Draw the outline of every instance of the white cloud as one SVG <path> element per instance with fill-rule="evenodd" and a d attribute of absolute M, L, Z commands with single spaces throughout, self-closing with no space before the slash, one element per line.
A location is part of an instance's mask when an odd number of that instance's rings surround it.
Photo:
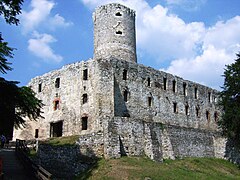
<path fill-rule="evenodd" d="M 171 7 L 175 7 L 173 6 L 180 7 L 185 10 L 188 11 L 195 11 L 199 9 L 200 7 L 206 3 L 206 0 L 165 0 L 168 6 Z"/>
<path fill-rule="evenodd" d="M 57 41 L 56 40 L 56 39 L 52 36 L 48 34 L 39 34 L 39 33 L 35 31 L 33 35 L 33 38 L 28 41 L 28 49 L 35 55 L 43 59 L 47 62 L 56 62 L 58 63 L 62 61 L 63 57 L 54 53 L 53 49 L 51 48 L 49 44 Z"/>
<path fill-rule="evenodd" d="M 71 22 L 66 22 L 66 21 L 63 17 L 58 14 L 57 14 L 53 17 L 49 19 L 51 20 L 49 20 L 51 25 L 55 28 L 56 27 L 67 27 L 73 25 L 73 23 Z"/>
<path fill-rule="evenodd" d="M 160 62 L 165 61 L 169 61 L 170 66 L 163 68 L 168 72 L 173 73 L 186 79 L 199 82 L 218 89 L 222 84 L 223 80 L 221 76 L 225 65 L 233 62 L 235 58 L 235 53 L 239 51 L 240 43 L 240 36 L 239 32 L 240 26 L 240 17 L 237 16 L 225 22 L 221 21 L 217 22 L 214 26 L 207 28 L 203 22 L 197 22 L 187 23 L 176 15 L 169 12 L 168 8 L 164 7 L 159 4 L 153 7 L 150 7 L 146 0 L 119 0 L 111 1 L 105 0 L 101 1 L 93 0 L 81 0 L 85 5 L 92 9 L 100 5 L 111 2 L 117 2 L 136 10 L 137 18 L 137 45 L 138 51 L 146 53 L 155 58 L 154 60 Z M 198 7 L 204 4 L 206 0 L 197 1 L 183 0 L 168 0 L 168 4 L 177 5 L 182 5 L 186 7 Z"/>
<path fill-rule="evenodd" d="M 53 17 L 51 14 L 52 9 L 56 6 L 56 2 L 55 4 L 54 1 L 44 0 L 32 0 L 30 6 L 31 6 L 31 10 L 29 12 L 22 10 L 21 20 L 23 28 L 23 32 L 26 33 L 36 30 L 40 25 L 45 26 L 50 29 L 54 29 L 57 27 L 67 27 L 73 24 L 72 22 L 67 22 L 63 17 L 58 14 L 55 14 Z"/>

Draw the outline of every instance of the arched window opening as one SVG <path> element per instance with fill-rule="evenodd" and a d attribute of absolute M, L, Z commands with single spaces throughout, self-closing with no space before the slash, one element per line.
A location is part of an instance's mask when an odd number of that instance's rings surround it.
<path fill-rule="evenodd" d="M 126 90 L 124 90 L 124 101 L 127 102 L 128 100 L 128 91 Z"/>
<path fill-rule="evenodd" d="M 164 88 L 165 91 L 167 88 L 167 78 L 163 78 Z"/>
<path fill-rule="evenodd" d="M 118 16 L 122 16 L 123 15 L 119 12 L 118 12 L 114 15 Z"/>
<path fill-rule="evenodd" d="M 87 103 L 88 99 L 88 95 L 87 94 L 83 94 L 82 99 L 83 104 Z"/>
<path fill-rule="evenodd" d="M 175 101 L 173 104 L 173 112 L 176 113 L 177 113 L 177 103 Z"/>
<path fill-rule="evenodd" d="M 124 69 L 123 74 L 123 80 L 127 80 L 127 70 Z"/>
<path fill-rule="evenodd" d="M 149 76 L 147 79 L 147 86 L 151 87 L 149 86 L 151 86 L 151 81 Z"/>
<path fill-rule="evenodd" d="M 172 82 L 172 89 L 175 94 L 176 91 L 176 81 L 174 79 Z"/>
<path fill-rule="evenodd" d="M 58 100 L 54 100 L 54 110 L 60 109 L 59 108 L 60 101 Z"/>
<path fill-rule="evenodd" d="M 121 35 L 122 35 L 122 31 L 116 31 L 116 34 Z"/>
<path fill-rule="evenodd" d="M 186 85 L 187 87 L 187 85 L 184 81 L 183 86 L 183 95 L 186 96 L 187 96 Z"/>

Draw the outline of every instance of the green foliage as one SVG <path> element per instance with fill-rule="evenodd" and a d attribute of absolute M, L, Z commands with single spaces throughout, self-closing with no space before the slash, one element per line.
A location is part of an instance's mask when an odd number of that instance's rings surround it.
<path fill-rule="evenodd" d="M 23 2 L 23 0 L 1 0 L 0 3 L 0 15 L 3 16 L 6 22 L 11 25 L 12 24 L 18 25 L 19 23 L 19 19 L 17 17 L 21 12 L 21 6 Z"/>
<path fill-rule="evenodd" d="M 220 94 L 220 98 L 219 105 L 222 107 L 223 111 L 222 117 L 218 122 L 219 126 L 222 128 L 224 135 L 236 141 L 236 142 L 240 142 L 240 53 L 237 53 L 237 58 L 233 64 L 227 65 L 224 74 L 225 79 L 224 83 L 223 90 Z"/>
<path fill-rule="evenodd" d="M 8 43 L 7 42 L 3 42 L 3 40 L 1 36 L 1 32 L 0 35 L 0 72 L 2 73 L 6 73 L 6 71 L 11 70 L 13 69 L 10 67 L 11 63 L 7 62 L 7 57 L 12 58 L 13 56 L 13 52 L 12 54 L 13 48 L 8 47 Z"/>
<path fill-rule="evenodd" d="M 19 87 L 17 86 L 18 82 L 12 81 L 8 81 L 3 78 L 0 78 L 0 100 L 1 98 L 0 107 L 0 115 L 2 124 L 7 123 L 11 123 L 13 120 L 13 124 L 17 127 L 25 122 L 24 117 L 28 117 L 30 119 L 35 120 L 39 117 L 41 117 L 40 113 L 43 105 L 41 101 L 37 98 L 35 97 L 35 93 L 28 87 Z"/>

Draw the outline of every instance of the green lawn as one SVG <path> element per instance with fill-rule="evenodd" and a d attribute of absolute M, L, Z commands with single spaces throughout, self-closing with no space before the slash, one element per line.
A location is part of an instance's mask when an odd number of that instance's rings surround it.
<path fill-rule="evenodd" d="M 119 159 L 114 159 L 106 160 L 102 159 L 97 162 L 88 172 L 86 172 L 77 178 L 75 179 L 93 179 L 91 180 L 100 179 L 104 179 L 108 180 L 115 179 L 130 179 L 155 180 L 164 179 L 168 180 L 181 179 L 181 180 L 204 179 L 222 180 L 229 179 L 240 179 L 240 172 L 239 167 L 225 160 L 213 158 L 187 158 L 179 160 L 166 160 L 162 163 L 153 162 L 153 161 L 145 157 L 123 157 Z"/>

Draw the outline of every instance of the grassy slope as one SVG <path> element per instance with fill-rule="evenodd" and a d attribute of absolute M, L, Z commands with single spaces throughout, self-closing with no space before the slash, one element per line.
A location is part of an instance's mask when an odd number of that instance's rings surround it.
<path fill-rule="evenodd" d="M 192 179 L 212 179 L 216 180 L 235 179 L 240 179 L 240 172 L 239 168 L 235 165 L 227 161 L 221 159 L 209 158 L 187 158 L 180 160 L 167 160 L 162 163 L 153 162 L 147 158 L 141 157 L 125 157 L 118 159 L 113 159 L 107 160 L 101 159 L 93 168 L 77 179 L 90 179 L 94 180 L 99 179 L 147 179 L 155 180 L 160 179 L 174 180 L 172 179 L 185 179 L 183 180 Z"/>

